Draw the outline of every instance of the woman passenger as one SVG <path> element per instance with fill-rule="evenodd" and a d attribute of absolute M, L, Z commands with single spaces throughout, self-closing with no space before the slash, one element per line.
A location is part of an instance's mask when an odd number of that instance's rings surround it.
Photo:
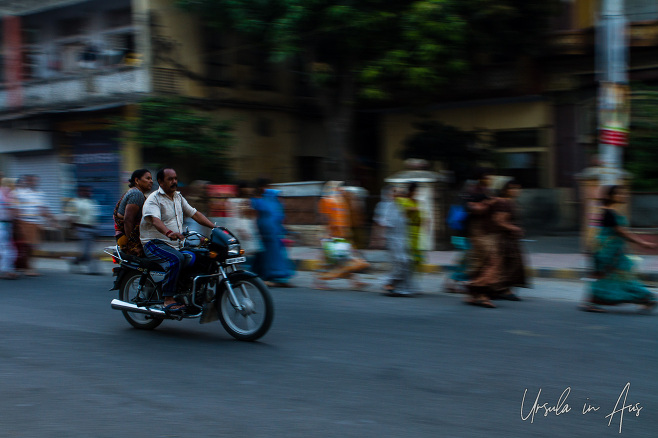
<path fill-rule="evenodd" d="M 146 195 L 151 191 L 153 184 L 152 175 L 148 169 L 138 169 L 133 172 L 129 181 L 129 185 L 130 189 L 123 195 L 117 204 L 114 211 L 115 235 L 116 240 L 122 251 L 132 255 L 143 257 L 144 255 L 142 245 L 140 241 L 139 230 L 142 214 L 142 207 L 146 199 Z"/>

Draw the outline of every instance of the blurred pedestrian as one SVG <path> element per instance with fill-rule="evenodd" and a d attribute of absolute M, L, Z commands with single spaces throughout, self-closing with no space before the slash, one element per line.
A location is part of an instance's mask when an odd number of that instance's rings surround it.
<path fill-rule="evenodd" d="M 282 240 L 286 236 L 286 231 L 283 225 L 284 215 L 283 207 L 278 198 L 279 191 L 271 188 L 269 180 L 262 178 L 258 180 L 255 195 L 251 200 L 252 206 L 257 213 L 257 224 L 263 248 L 256 258 L 253 269 L 271 287 L 293 287 L 289 282 L 290 278 L 294 276 L 295 271 L 293 262 L 289 258 Z"/>
<path fill-rule="evenodd" d="M 506 182 L 500 190 L 499 196 L 493 207 L 493 218 L 496 226 L 500 228 L 499 241 L 500 249 L 503 260 L 501 265 L 503 281 L 501 285 L 502 289 L 498 298 L 513 301 L 522 300 L 510 289 L 514 287 L 528 288 L 529 286 L 526 276 L 526 267 L 520 241 L 524 234 L 523 230 L 520 224 L 520 215 L 516 200 L 521 192 L 521 185 L 513 179 Z"/>
<path fill-rule="evenodd" d="M 326 224 L 326 234 L 322 241 L 325 264 L 325 270 L 316 277 L 315 289 L 326 289 L 324 281 L 339 279 L 352 279 L 352 289 L 359 290 L 365 287 L 364 283 L 355 278 L 355 274 L 366 269 L 369 265 L 363 257 L 359 256 L 354 247 L 350 200 L 343 189 L 341 181 L 330 181 L 325 184 L 322 196 L 318 204 L 318 211 L 324 219 Z"/>
<path fill-rule="evenodd" d="M 129 180 L 129 190 L 124 193 L 116 205 L 113 213 L 115 228 L 115 236 L 117 243 L 123 252 L 140 257 L 144 256 L 143 248 L 140 239 L 140 224 L 142 216 L 142 209 L 147 196 L 151 191 L 153 184 L 152 173 L 147 169 L 138 169 L 133 172 Z"/>
<path fill-rule="evenodd" d="M 411 297 L 415 292 L 413 282 L 413 260 L 410 248 L 410 243 L 408 227 L 408 219 L 403 208 L 397 200 L 399 198 L 405 196 L 404 190 L 400 188 L 395 188 L 393 192 L 394 202 L 387 206 L 380 220 L 381 224 L 386 227 L 386 237 L 387 247 L 391 264 L 391 272 L 385 281 L 384 288 L 386 294 L 390 296 L 400 296 Z"/>
<path fill-rule="evenodd" d="M 476 184 L 474 180 L 467 180 L 462 189 L 458 194 L 455 201 L 450 207 L 446 220 L 446 224 L 451 231 L 451 243 L 455 249 L 459 250 L 454 271 L 448 276 L 446 276 L 443 287 L 444 291 L 450 293 L 467 293 L 466 284 L 468 280 L 467 272 L 468 252 L 470 248 L 470 243 L 467 236 L 468 232 L 468 221 L 467 200 L 469 196 Z"/>
<path fill-rule="evenodd" d="M 245 252 L 248 261 L 243 265 L 247 269 L 252 269 L 256 257 L 263 249 L 258 231 L 258 227 L 256 221 L 257 215 L 256 211 L 252 208 L 251 201 L 254 191 L 245 180 L 237 183 L 237 196 L 228 200 L 229 215 L 226 227 L 237 237 L 240 242 L 241 247 Z"/>
<path fill-rule="evenodd" d="M 424 255 L 421 249 L 421 243 L 420 241 L 423 218 L 419 203 L 416 198 L 417 188 L 417 183 L 411 182 L 408 186 L 405 195 L 398 197 L 396 201 L 400 204 L 407 218 L 407 226 L 409 242 L 409 249 L 411 253 L 414 269 L 418 271 L 424 259 Z"/>
<path fill-rule="evenodd" d="M 375 207 L 373 218 L 372 231 L 371 230 L 369 249 L 386 249 L 386 228 L 383 223 L 387 209 L 394 203 L 393 194 L 393 187 L 387 186 L 381 190 L 380 200 Z"/>
<path fill-rule="evenodd" d="M 38 190 L 39 178 L 35 175 L 23 175 L 19 180 L 16 188 L 13 193 L 14 207 L 17 213 L 15 222 L 14 232 L 17 255 L 15 264 L 17 271 L 22 272 L 28 276 L 36 276 L 41 275 L 33 269 L 32 260 L 34 250 L 41 240 L 42 226 L 48 219 L 53 225 L 57 225 L 53 216 L 48 209 L 45 195 Z"/>
<path fill-rule="evenodd" d="M 350 240 L 355 249 L 360 249 L 364 247 L 366 239 L 365 234 L 365 206 L 364 199 L 367 195 L 367 191 L 360 187 L 345 187 L 344 185 L 339 189 L 346 201 L 347 205 L 351 236 Z"/>
<path fill-rule="evenodd" d="M 0 189 L 0 279 L 13 279 L 17 278 L 14 267 L 16 256 L 16 251 L 13 242 L 13 228 L 14 210 L 12 205 L 11 190 L 11 181 L 7 178 L 0 178 L 1 182 Z"/>
<path fill-rule="evenodd" d="M 487 169 L 479 169 L 475 178 L 478 182 L 467 195 L 466 200 L 468 215 L 468 233 L 470 249 L 468 250 L 466 264 L 467 289 L 469 294 L 466 303 L 488 308 L 496 307 L 490 300 L 500 292 L 502 286 L 502 259 L 499 242 L 500 231 L 493 223 L 492 208 L 496 199 L 492 197 L 489 189 L 491 177 L 491 172 Z"/>
<path fill-rule="evenodd" d="M 599 233 L 596 240 L 593 254 L 594 276 L 595 280 L 591 285 L 587 300 L 581 307 L 582 310 L 592 312 L 605 312 L 599 305 L 615 305 L 625 303 L 639 304 L 641 310 L 651 310 L 657 305 L 656 296 L 640 283 L 633 271 L 633 263 L 626 251 L 626 241 L 631 241 L 645 248 L 656 249 L 656 244 L 644 240 L 629 231 L 627 219 L 615 209 L 627 202 L 627 192 L 620 186 L 614 185 L 603 188 L 602 208 Z"/>
<path fill-rule="evenodd" d="M 90 186 L 81 185 L 78 189 L 78 196 L 70 201 L 67 207 L 67 211 L 69 219 L 76 231 L 77 237 L 80 242 L 80 254 L 72 260 L 72 269 L 86 263 L 89 275 L 99 275 L 98 264 L 93 255 L 93 246 L 96 240 L 98 231 L 97 225 L 99 214 L 99 205 L 92 197 L 92 191 Z"/>
<path fill-rule="evenodd" d="M 198 180 L 194 180 L 185 189 L 181 191 L 190 204 L 195 206 L 195 208 L 207 217 L 208 217 L 211 222 L 215 222 L 210 212 L 209 198 L 207 192 L 208 181 Z M 184 223 L 184 228 L 192 232 L 197 232 L 207 237 L 210 235 L 211 229 L 200 224 L 190 218 L 185 218 Z"/>

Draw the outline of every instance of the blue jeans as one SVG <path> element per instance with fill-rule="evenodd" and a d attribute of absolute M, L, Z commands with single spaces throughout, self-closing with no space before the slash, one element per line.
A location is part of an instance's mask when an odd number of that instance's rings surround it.
<path fill-rule="evenodd" d="M 185 257 L 181 252 L 159 239 L 154 239 L 143 245 L 145 255 L 148 259 L 157 263 L 165 269 L 165 277 L 162 284 L 163 297 L 171 296 L 175 295 L 177 282 Z"/>

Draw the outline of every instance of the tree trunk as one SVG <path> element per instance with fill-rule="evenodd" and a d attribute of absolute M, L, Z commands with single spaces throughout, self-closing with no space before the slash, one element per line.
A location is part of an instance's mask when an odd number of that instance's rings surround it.
<path fill-rule="evenodd" d="M 326 153 L 323 168 L 324 178 L 328 180 L 348 181 L 352 178 L 353 158 L 351 143 L 353 126 L 355 117 L 354 106 L 356 83 L 352 71 L 348 73 L 336 75 L 337 81 L 335 87 L 328 87 L 320 90 L 320 102 L 323 113 L 326 138 Z"/>
<path fill-rule="evenodd" d="M 330 111 L 325 111 L 325 121 L 327 156 L 324 166 L 324 172 L 326 179 L 344 181 L 351 179 L 352 167 L 352 157 L 350 145 L 351 134 L 354 118 L 354 111 L 350 104 L 335 108 Z"/>

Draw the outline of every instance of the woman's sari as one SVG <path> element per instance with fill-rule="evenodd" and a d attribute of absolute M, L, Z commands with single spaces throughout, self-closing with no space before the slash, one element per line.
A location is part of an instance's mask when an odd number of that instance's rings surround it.
<path fill-rule="evenodd" d="M 115 226 L 115 238 L 121 250 L 129 254 L 141 257 L 145 256 L 144 255 L 142 244 L 140 238 L 140 228 L 138 223 L 127 237 L 124 231 L 125 218 L 118 213 L 119 207 L 125 196 L 132 190 L 138 190 L 133 188 L 133 189 L 126 191 L 116 204 L 113 214 Z M 141 208 L 140 210 L 140 219 L 141 217 Z"/>
<path fill-rule="evenodd" d="M 264 280 L 280 283 L 285 283 L 295 274 L 294 263 L 289 258 L 282 240 L 286 232 L 283 226 L 284 215 L 283 208 L 274 190 L 266 190 L 262 198 L 252 198 L 252 207 L 258 212 L 257 224 L 264 250 L 259 253 L 252 269 L 258 273 Z"/>
<path fill-rule="evenodd" d="M 500 253 L 503 259 L 501 267 L 503 274 L 503 284 L 508 287 L 519 287 L 528 288 L 529 286 L 527 279 L 525 262 L 519 238 L 509 231 L 504 230 L 500 230 L 499 239 L 500 249 Z M 510 199 L 500 198 L 493 208 L 496 213 L 502 213 L 506 215 L 506 220 L 511 224 L 520 228 L 520 220 L 518 210 L 514 202 Z"/>
<path fill-rule="evenodd" d="M 596 239 L 593 257 L 594 268 L 596 280 L 592 285 L 590 291 L 591 295 L 590 300 L 596 304 L 606 304 L 611 305 L 625 303 L 647 304 L 656 300 L 655 296 L 638 281 L 633 270 L 633 263 L 626 253 L 624 237 L 618 234 L 615 226 L 602 226 Z M 628 223 L 625 217 L 609 209 L 614 216 L 617 226 L 625 227 Z"/>
<path fill-rule="evenodd" d="M 423 263 L 423 253 L 420 247 L 420 240 L 422 221 L 422 215 L 419 204 L 416 200 L 409 198 L 396 198 L 396 200 L 406 214 L 409 246 L 413 263 L 416 269 Z"/>

